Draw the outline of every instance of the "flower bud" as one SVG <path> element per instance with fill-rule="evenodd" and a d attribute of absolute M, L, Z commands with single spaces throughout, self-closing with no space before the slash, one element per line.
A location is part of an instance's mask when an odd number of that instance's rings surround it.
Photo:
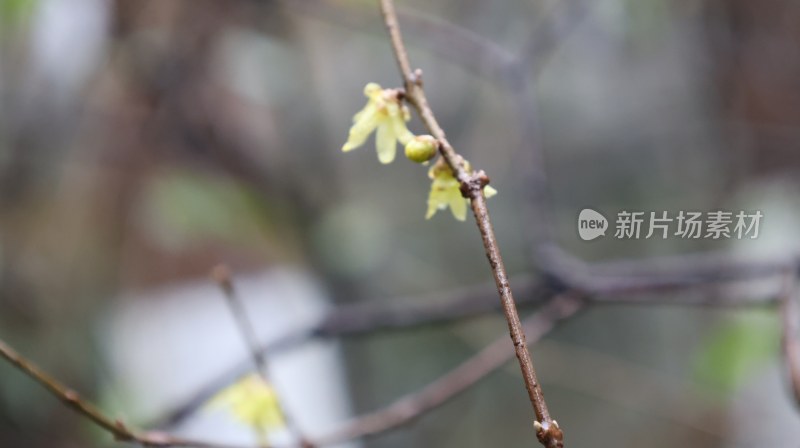
<path fill-rule="evenodd" d="M 419 135 L 421 136 L 416 136 L 405 145 L 405 155 L 410 160 L 419 163 L 423 163 L 429 161 L 436 155 L 438 147 L 438 141 L 433 137 L 429 135 Z"/>

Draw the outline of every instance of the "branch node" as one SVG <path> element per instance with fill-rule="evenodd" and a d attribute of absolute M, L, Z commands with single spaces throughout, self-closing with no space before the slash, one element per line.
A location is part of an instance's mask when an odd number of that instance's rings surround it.
<path fill-rule="evenodd" d="M 485 186 L 489 184 L 490 180 L 489 178 L 483 170 L 479 170 L 475 172 L 467 179 L 461 183 L 460 188 L 463 197 L 468 198 L 473 198 L 475 194 L 479 194 Z"/>
<path fill-rule="evenodd" d="M 81 402 L 80 401 L 80 397 L 78 393 L 76 391 L 72 390 L 66 390 L 63 396 L 64 400 L 68 402 L 73 404 Z"/>
<path fill-rule="evenodd" d="M 533 425 L 535 429 L 538 440 L 546 447 L 551 448 L 563 448 L 563 433 L 556 420 L 549 421 L 545 420 L 544 422 L 534 421 Z"/>

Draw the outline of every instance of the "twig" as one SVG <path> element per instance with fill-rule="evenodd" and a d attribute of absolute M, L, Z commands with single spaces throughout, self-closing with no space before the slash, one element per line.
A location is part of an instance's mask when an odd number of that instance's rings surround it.
<path fill-rule="evenodd" d="M 266 356 L 267 352 L 261 349 L 258 342 L 258 337 L 241 299 L 236 292 L 230 271 L 227 266 L 219 264 L 212 271 L 211 276 L 220 287 L 241 332 L 259 375 L 265 383 L 272 384 L 269 378 L 267 361 Z M 312 448 L 315 446 L 310 443 L 304 433 L 297 425 L 294 419 L 283 404 L 279 403 L 280 411 L 285 421 L 287 429 L 298 439 L 302 448 Z"/>
<path fill-rule="evenodd" d="M 260 350 L 257 335 L 254 328 L 247 315 L 244 305 L 235 291 L 230 271 L 226 265 L 218 265 L 212 270 L 211 277 L 218 284 L 230 308 L 239 329 L 253 359 L 253 361 L 260 375 L 267 381 L 266 375 L 268 367 L 266 361 L 265 353 Z"/>
<path fill-rule="evenodd" d="M 77 392 L 63 385 L 10 347 L 4 341 L 0 340 L 0 356 L 5 359 L 20 371 L 37 382 L 68 407 L 114 437 L 117 441 L 134 443 L 148 447 L 184 447 L 207 448 L 244 448 L 228 444 L 223 444 L 179 438 L 162 432 L 143 432 L 133 429 L 120 420 L 109 417 L 92 404 L 82 399 Z"/>
<path fill-rule="evenodd" d="M 796 297 L 796 273 L 790 270 L 785 277 L 783 290 L 781 296 L 782 299 L 780 312 L 782 321 L 782 333 L 781 342 L 784 360 L 792 391 L 796 404 L 800 407 L 800 341 L 798 341 L 798 329 Z"/>
<path fill-rule="evenodd" d="M 421 71 L 412 71 L 399 27 L 393 1 L 389 0 L 381 0 L 381 8 L 385 24 L 389 34 L 394 54 L 403 79 L 407 101 L 415 107 L 423 122 L 431 133 L 439 141 L 439 151 L 461 185 L 462 194 L 470 200 L 471 206 L 493 274 L 527 391 L 537 420 L 535 424 L 539 441 L 546 447 L 563 447 L 563 432 L 551 417 L 538 381 L 520 320 L 491 222 L 483 189 L 490 181 L 483 171 L 468 172 L 463 158 L 451 146 L 428 104 L 422 84 Z"/>
<path fill-rule="evenodd" d="M 502 336 L 469 359 L 423 388 L 399 399 L 385 408 L 360 416 L 344 426 L 314 440 L 320 445 L 328 445 L 382 433 L 401 426 L 440 406 L 465 391 L 509 361 L 514 355 L 508 344 L 507 336 Z M 523 327 L 528 334 L 531 342 L 535 342 L 551 330 L 558 322 L 572 316 L 583 308 L 584 302 L 571 295 L 563 295 L 555 298 L 523 322 Z"/>

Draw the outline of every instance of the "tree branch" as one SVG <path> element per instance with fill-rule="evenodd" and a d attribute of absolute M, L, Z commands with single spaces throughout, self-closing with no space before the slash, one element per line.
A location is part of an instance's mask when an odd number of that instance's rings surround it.
<path fill-rule="evenodd" d="M 234 318 L 244 341 L 252 358 L 254 366 L 265 381 L 269 382 L 267 375 L 268 368 L 265 353 L 260 350 L 258 339 L 255 329 L 249 319 L 244 305 L 235 290 L 230 271 L 226 265 L 218 265 L 211 271 L 211 277 L 217 284 L 222 292 Z"/>
<path fill-rule="evenodd" d="M 468 389 L 484 378 L 504 365 L 513 355 L 505 336 L 498 339 L 469 359 L 423 388 L 399 399 L 389 406 L 360 416 L 330 432 L 308 440 L 301 440 L 301 447 L 331 445 L 381 433 L 397 428 L 440 406 Z M 78 394 L 62 385 L 28 361 L 0 340 L 0 355 L 25 374 L 38 382 L 73 410 L 113 436 L 118 441 L 135 443 L 150 447 L 242 448 L 249 448 L 174 437 L 162 432 L 141 433 L 133 430 L 120 421 L 108 417 L 95 407 L 79 398 Z M 554 328 L 557 323 L 576 314 L 585 304 L 576 294 L 565 294 L 555 298 L 525 320 L 523 327 L 534 343 Z M 294 448 L 293 444 L 283 448 Z"/>
<path fill-rule="evenodd" d="M 260 349 L 257 334 L 253 325 L 247 314 L 244 304 L 236 291 L 230 270 L 226 265 L 219 264 L 212 271 L 211 276 L 220 288 L 235 320 L 254 363 L 258 374 L 265 383 L 272 384 L 269 378 L 268 365 L 265 351 Z M 291 413 L 286 408 L 279 400 L 278 406 L 285 422 L 287 428 L 292 435 L 297 438 L 302 448 L 314 448 L 297 424 Z"/>
<path fill-rule="evenodd" d="M 514 353 L 509 346 L 507 336 L 502 336 L 469 359 L 423 388 L 399 399 L 385 408 L 360 416 L 344 426 L 316 439 L 317 443 L 321 445 L 333 444 L 382 433 L 401 426 L 440 406 L 473 386 L 479 381 L 501 367 L 513 357 Z M 531 342 L 537 341 L 555 327 L 557 323 L 572 316 L 582 309 L 585 303 L 573 294 L 565 294 L 555 298 L 525 320 L 522 326 L 529 336 Z"/>
<path fill-rule="evenodd" d="M 462 194 L 469 198 L 475 219 L 478 226 L 495 281 L 525 384 L 536 418 L 537 439 L 545 446 L 551 448 L 563 446 L 563 434 L 558 425 L 551 417 L 537 378 L 525 337 L 525 333 L 520 321 L 504 265 L 491 222 L 483 189 L 490 181 L 483 171 L 469 172 L 466 168 L 465 160 L 453 149 L 429 106 L 422 84 L 421 71 L 412 72 L 406 49 L 404 45 L 392 0 L 381 0 L 381 8 L 385 24 L 389 34 L 394 54 L 404 82 L 407 101 L 415 107 L 423 122 L 431 133 L 439 141 L 439 151 L 461 185 Z"/>
<path fill-rule="evenodd" d="M 92 404 L 82 399 L 77 392 L 63 385 L 10 347 L 4 341 L 0 340 L 0 356 L 6 360 L 20 371 L 37 382 L 69 408 L 112 436 L 118 441 L 134 443 L 149 447 L 183 447 L 206 448 L 244 448 L 233 445 L 214 443 L 180 438 L 161 432 L 143 432 L 133 429 L 120 420 L 109 417 Z"/>

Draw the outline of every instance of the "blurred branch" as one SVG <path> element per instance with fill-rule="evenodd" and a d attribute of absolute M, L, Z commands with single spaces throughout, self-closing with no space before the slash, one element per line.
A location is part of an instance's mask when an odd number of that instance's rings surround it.
<path fill-rule="evenodd" d="M 312 442 L 301 440 L 301 447 L 330 445 L 385 432 L 397 428 L 438 407 L 465 391 L 509 361 L 514 353 L 508 345 L 507 337 L 503 336 L 466 361 L 418 391 L 406 395 L 387 407 L 362 415 L 328 433 L 315 438 Z M 75 411 L 112 435 L 118 441 L 135 443 L 150 447 L 242 448 L 237 446 L 178 438 L 162 432 L 140 433 L 132 430 L 122 422 L 108 417 L 92 405 L 80 399 L 77 393 L 65 387 L 0 341 L 0 354 L 24 373 L 38 382 L 54 395 Z M 575 296 L 566 294 L 555 298 L 524 321 L 524 328 L 529 334 L 531 342 L 537 341 L 555 327 L 557 323 L 577 313 L 585 304 Z"/>
<path fill-rule="evenodd" d="M 548 361 L 542 368 L 541 375 L 544 381 L 551 385 L 580 394 L 586 395 L 641 416 L 650 416 L 713 437 L 716 441 L 723 440 L 730 430 L 726 424 L 725 409 L 720 410 L 713 398 L 697 392 L 703 387 L 682 376 L 673 376 L 661 369 L 646 366 L 603 351 L 598 351 L 589 347 L 551 339 L 537 344 L 537 353 Z"/>
<path fill-rule="evenodd" d="M 22 356 L 0 339 L 0 356 L 6 360 L 20 371 L 38 383 L 54 396 L 63 402 L 66 406 L 98 427 L 112 435 L 116 441 L 133 443 L 149 447 L 184 447 L 207 448 L 239 448 L 233 445 L 212 443 L 201 441 L 178 438 L 162 432 L 142 432 L 132 429 L 120 420 L 109 417 L 92 404 L 82 399 L 77 392 L 63 385 Z"/>
<path fill-rule="evenodd" d="M 501 46 L 468 29 L 437 18 L 429 14 L 422 14 L 411 11 L 398 11 L 398 15 L 403 21 L 409 35 L 413 36 L 414 43 L 478 76 L 494 81 L 502 81 L 508 76 L 508 68 L 516 63 L 518 57 Z M 285 0 L 281 2 L 290 12 L 346 27 L 357 31 L 384 34 L 385 30 L 379 26 L 371 8 L 334 2 L 327 0 Z"/>
<path fill-rule="evenodd" d="M 473 356 L 455 368 L 421 389 L 402 397 L 387 407 L 360 416 L 342 427 L 316 439 L 320 445 L 333 444 L 380 433 L 399 427 L 440 406 L 476 384 L 476 383 L 501 367 L 514 356 L 514 352 L 509 345 L 507 336 L 502 336 Z M 523 327 L 529 338 L 529 344 L 537 341 L 555 327 L 557 323 L 574 315 L 583 308 L 584 302 L 570 294 L 564 294 L 553 299 L 524 321 Z"/>
<path fill-rule="evenodd" d="M 211 277 L 219 286 L 233 315 L 244 340 L 248 347 L 248 350 L 259 373 L 263 377 L 264 381 L 269 382 L 266 377 L 267 373 L 267 363 L 265 355 L 259 348 L 258 338 L 254 328 L 247 315 L 244 305 L 235 290 L 229 269 L 224 265 L 218 265 L 212 270 Z"/>
<path fill-rule="evenodd" d="M 797 270 L 800 259 L 797 254 L 760 260 L 733 259 L 728 252 L 710 252 L 686 254 L 645 259 L 629 259 L 592 263 L 582 261 L 554 245 L 550 245 L 539 250 L 539 258 L 546 272 L 568 287 L 580 290 L 593 295 L 612 295 L 660 292 L 682 289 L 723 282 L 746 281 L 780 275 L 787 270 Z M 696 299 L 676 298 L 671 303 L 689 304 Z M 733 299 L 721 297 L 721 305 L 726 305 Z M 701 299 L 702 305 L 715 304 L 707 299 Z M 754 298 L 757 303 L 768 299 Z M 608 300 L 616 302 L 618 298 L 612 298 Z M 607 301 L 598 297 L 597 301 Z"/>
<path fill-rule="evenodd" d="M 517 291 L 517 304 L 526 307 L 540 305 L 555 294 L 580 293 L 588 304 L 605 305 L 625 304 L 733 307 L 768 306 L 777 303 L 777 296 L 691 295 L 679 295 L 660 298 L 640 295 L 697 289 L 725 282 L 760 279 L 778 275 L 797 263 L 790 259 L 779 259 L 754 262 L 732 260 L 724 253 L 694 254 L 643 260 L 633 259 L 599 263 L 586 263 L 562 251 L 553 250 L 548 255 L 550 273 L 539 277 L 523 276 L 513 278 Z M 497 287 L 487 284 L 417 297 L 402 297 L 384 301 L 367 301 L 335 307 L 313 326 L 286 334 L 260 346 L 261 353 L 274 353 L 290 349 L 315 338 L 351 337 L 389 331 L 409 330 L 423 326 L 446 324 L 494 312 L 501 306 L 494 296 Z M 145 427 L 167 428 L 179 424 L 217 392 L 239 378 L 250 367 L 250 362 L 244 360 L 196 392 L 186 400 Z"/>
<path fill-rule="evenodd" d="M 260 349 L 256 332 L 247 314 L 244 304 L 235 289 L 232 277 L 228 267 L 220 264 L 213 269 L 211 275 L 214 280 L 220 287 L 241 332 L 258 373 L 264 383 L 272 384 L 269 378 L 267 361 L 265 352 Z M 287 412 L 285 407 L 279 400 L 279 407 L 285 421 L 287 429 L 296 437 L 302 448 L 312 448 L 315 446 L 310 443 L 304 433 L 297 425 L 291 413 Z"/>

